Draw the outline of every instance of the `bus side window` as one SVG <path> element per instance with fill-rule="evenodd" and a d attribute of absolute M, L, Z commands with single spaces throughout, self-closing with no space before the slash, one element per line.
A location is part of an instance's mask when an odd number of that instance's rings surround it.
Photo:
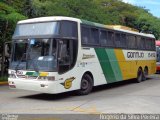
<path fill-rule="evenodd" d="M 146 44 L 145 40 L 146 39 L 142 37 L 141 40 L 140 45 L 141 49 L 146 49 L 145 42 Z"/>
<path fill-rule="evenodd" d="M 156 46 L 155 48 L 156 44 L 155 46 L 155 41 L 156 40 L 152 39 L 152 50 L 156 50 Z"/>
<path fill-rule="evenodd" d="M 120 44 L 120 33 L 116 33 L 115 36 L 115 41 L 116 47 L 121 47 Z"/>
<path fill-rule="evenodd" d="M 155 50 L 155 40 L 150 38 L 149 40 L 150 46 L 150 50 Z"/>
<path fill-rule="evenodd" d="M 128 47 L 129 49 L 133 49 L 137 47 L 136 42 L 136 37 L 133 35 L 128 35 Z"/>
<path fill-rule="evenodd" d="M 94 28 L 91 28 L 91 38 L 89 42 L 90 44 L 97 45 L 99 44 L 99 33 L 98 29 Z"/>
<path fill-rule="evenodd" d="M 126 46 L 126 34 L 121 34 L 121 42 L 120 43 L 122 48 L 125 48 Z"/>
<path fill-rule="evenodd" d="M 70 67 L 69 60 L 69 53 L 68 49 L 69 43 L 68 45 L 68 40 L 60 40 L 59 43 L 59 48 L 58 52 L 59 50 L 58 57 L 59 71 L 59 73 L 62 73 L 69 70 L 69 65 Z"/>
<path fill-rule="evenodd" d="M 145 40 L 147 44 L 144 45 L 146 45 L 146 49 L 149 50 L 151 50 L 151 43 L 152 45 L 151 40 L 152 39 L 146 38 L 146 40 Z"/>
<path fill-rule="evenodd" d="M 138 49 L 142 49 L 141 46 L 141 42 L 142 44 L 141 39 L 141 37 L 139 36 L 135 37 L 137 38 L 137 45 Z"/>
<path fill-rule="evenodd" d="M 68 71 L 69 70 L 74 67 L 74 66 L 76 62 L 78 47 L 78 45 L 77 40 L 71 40 L 73 39 L 69 40 L 68 39 L 66 40 L 67 39 L 59 41 L 58 46 L 59 46 L 58 61 L 59 66 L 59 70 L 58 70 L 60 74 L 61 74 Z"/>
<path fill-rule="evenodd" d="M 100 30 L 100 37 L 101 45 L 103 46 L 107 46 L 107 32 L 104 30 Z"/>
<path fill-rule="evenodd" d="M 110 31 L 108 31 L 108 46 L 112 46 L 113 48 L 114 42 L 114 32 Z"/>
<path fill-rule="evenodd" d="M 81 32 L 82 44 L 88 44 L 90 37 L 90 28 L 83 26 L 81 28 Z"/>

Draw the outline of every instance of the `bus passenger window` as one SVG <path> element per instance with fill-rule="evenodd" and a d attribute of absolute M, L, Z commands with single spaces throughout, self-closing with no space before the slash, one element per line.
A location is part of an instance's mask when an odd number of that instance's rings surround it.
<path fill-rule="evenodd" d="M 113 46 L 114 44 L 114 32 L 109 31 L 108 34 L 108 46 Z"/>
<path fill-rule="evenodd" d="M 120 46 L 124 48 L 126 47 L 126 34 L 121 34 L 121 40 L 120 44 L 122 44 Z"/>
<path fill-rule="evenodd" d="M 129 35 L 128 38 L 128 47 L 131 49 L 133 49 L 137 47 L 136 44 L 136 37 L 132 35 Z"/>
<path fill-rule="evenodd" d="M 115 41 L 116 47 L 121 47 L 120 44 L 120 34 L 118 33 L 116 33 L 115 37 Z"/>
<path fill-rule="evenodd" d="M 88 44 L 90 37 L 90 29 L 86 27 L 82 26 L 81 28 L 81 32 L 82 44 Z"/>
<path fill-rule="evenodd" d="M 140 46 L 141 44 L 141 49 L 146 49 L 145 42 L 145 38 L 141 38 L 141 41 Z"/>
<path fill-rule="evenodd" d="M 92 28 L 91 31 L 91 38 L 89 42 L 90 43 L 94 45 L 99 44 L 99 33 L 98 29 L 94 28 Z"/>
<path fill-rule="evenodd" d="M 107 32 L 105 30 L 101 30 L 100 33 L 100 38 L 101 44 L 102 46 L 106 46 L 107 44 Z"/>
<path fill-rule="evenodd" d="M 146 38 L 146 44 L 147 42 L 146 47 L 147 50 L 151 50 L 152 46 L 152 40 L 148 38 Z"/>
<path fill-rule="evenodd" d="M 156 48 L 155 49 L 156 44 L 155 46 L 155 40 L 154 39 L 150 40 L 152 41 L 152 49 L 150 50 L 155 50 Z"/>
<path fill-rule="evenodd" d="M 136 39 L 137 37 L 137 45 L 138 49 L 143 49 L 141 43 L 141 37 L 137 36 Z"/>

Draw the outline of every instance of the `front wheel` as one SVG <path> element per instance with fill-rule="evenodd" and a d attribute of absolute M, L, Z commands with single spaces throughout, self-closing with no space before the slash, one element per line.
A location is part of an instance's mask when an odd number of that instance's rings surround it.
<path fill-rule="evenodd" d="M 78 94 L 81 95 L 85 95 L 89 94 L 92 90 L 93 86 L 93 80 L 91 76 L 87 74 L 86 74 L 84 75 L 83 76 L 81 82 L 81 87 L 79 91 L 78 89 Z"/>

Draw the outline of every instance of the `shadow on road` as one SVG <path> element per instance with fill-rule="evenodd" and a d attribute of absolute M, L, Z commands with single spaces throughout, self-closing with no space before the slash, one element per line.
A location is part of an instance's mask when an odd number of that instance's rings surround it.
<path fill-rule="evenodd" d="M 23 96 L 17 98 L 32 99 L 42 100 L 49 101 L 55 101 L 67 99 L 73 98 L 77 96 L 77 97 L 80 96 L 76 94 L 76 91 L 71 91 L 73 92 L 69 92 L 57 94 L 38 94 Z M 88 98 L 89 95 L 94 95 L 94 93 L 100 94 L 98 93 L 101 92 L 106 91 L 107 93 L 107 90 L 111 90 L 115 88 L 127 86 L 131 84 L 137 83 L 135 81 L 135 79 L 131 79 L 131 80 L 122 81 L 118 82 L 105 85 L 102 85 L 94 87 L 92 93 L 89 93 L 91 94 L 85 96 L 84 99 Z M 152 79 L 150 78 L 148 78 L 147 81 Z"/>
<path fill-rule="evenodd" d="M 71 98 L 71 97 L 75 96 L 75 93 L 73 92 L 65 92 L 67 93 L 53 94 L 45 94 L 47 93 L 37 94 L 31 95 L 19 97 L 19 98 L 34 99 L 43 100 L 50 101 L 54 101 L 55 99 L 55 101 L 63 99 Z"/>

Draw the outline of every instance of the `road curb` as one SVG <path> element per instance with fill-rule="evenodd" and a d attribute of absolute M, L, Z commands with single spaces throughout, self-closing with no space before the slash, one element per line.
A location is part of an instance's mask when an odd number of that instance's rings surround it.
<path fill-rule="evenodd" d="M 8 85 L 8 82 L 0 82 L 0 86 L 4 85 Z"/>

